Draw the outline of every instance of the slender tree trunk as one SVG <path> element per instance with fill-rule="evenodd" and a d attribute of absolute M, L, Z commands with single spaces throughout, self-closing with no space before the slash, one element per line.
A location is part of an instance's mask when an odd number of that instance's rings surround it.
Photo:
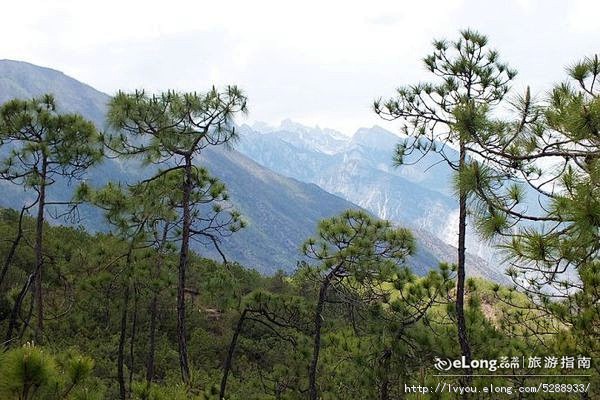
<path fill-rule="evenodd" d="M 146 380 L 149 384 L 154 378 L 156 339 L 157 321 L 158 305 L 158 289 L 153 294 L 150 309 L 150 322 L 149 343 L 149 347 L 147 363 Z M 159 279 L 161 272 L 164 259 L 163 253 L 166 242 L 168 232 L 169 224 L 165 224 L 158 250 L 158 256 L 156 266 L 156 274 L 155 279 Z"/>
<path fill-rule="evenodd" d="M 248 310 L 249 309 L 244 309 L 238 321 L 233 335 L 230 344 L 227 357 L 224 364 L 223 376 L 221 381 L 220 390 L 219 400 L 225 400 L 225 395 L 228 376 L 231 369 L 235 348 L 237 344 L 237 340 L 242 329 Z"/>
<path fill-rule="evenodd" d="M 182 202 L 183 214 L 183 224 L 178 276 L 177 311 L 177 330 L 180 368 L 183 382 L 187 384 L 190 379 L 187 344 L 186 333 L 185 310 L 185 296 L 186 272 L 189 261 L 189 247 L 191 223 L 190 203 L 190 199 L 192 187 L 192 161 L 190 156 L 187 156 L 185 162 L 185 175 L 183 185 L 183 198 Z"/>
<path fill-rule="evenodd" d="M 131 331 L 129 355 L 130 360 L 129 369 L 129 387 L 131 387 L 133 382 L 134 362 L 135 357 L 134 356 L 135 345 L 137 330 L 138 308 L 138 289 L 136 283 L 133 283 L 134 293 L 133 318 Z"/>
<path fill-rule="evenodd" d="M 127 331 L 127 318 L 129 301 L 130 287 L 129 279 L 128 277 L 123 297 L 119 341 L 117 367 L 120 397 L 121 400 L 126 400 L 127 396 L 127 390 L 125 382 L 124 364 L 125 346 Z"/>
<path fill-rule="evenodd" d="M 34 280 L 35 272 L 32 272 L 28 277 L 21 290 L 13 306 L 9 320 L 8 328 L 5 336 L 4 343 L 6 348 L 10 347 L 11 343 L 13 340 L 13 333 L 16 327 L 17 323 L 18 316 L 23 302 L 30 286 Z"/>
<path fill-rule="evenodd" d="M 309 371 L 309 400 L 318 400 L 317 379 L 317 371 L 320 348 L 321 348 L 321 332 L 323 317 L 322 315 L 327 294 L 328 289 L 331 281 L 331 275 L 328 275 L 323 282 L 320 289 L 318 301 L 315 314 L 314 323 L 315 330 L 314 335 L 313 353 Z"/>
<path fill-rule="evenodd" d="M 148 357 L 147 361 L 146 376 L 146 381 L 149 383 L 153 381 L 154 375 L 154 370 L 156 342 L 157 313 L 158 296 L 156 292 L 153 296 L 150 309 L 150 323 L 149 344 Z"/>
<path fill-rule="evenodd" d="M 464 311 L 465 283 L 466 276 L 465 265 L 465 258 L 466 248 L 465 244 L 466 234 L 466 224 L 467 212 L 466 208 L 467 194 L 461 183 L 460 185 L 459 202 L 459 226 L 458 249 L 457 289 L 456 292 L 456 308 L 458 337 L 461 350 L 461 354 L 465 357 L 467 363 L 471 362 L 471 351 L 468 336 Z M 463 172 L 466 164 L 466 152 L 464 140 L 461 139 L 460 147 L 459 174 Z M 465 383 L 470 383 L 471 374 L 471 370 L 467 368 L 466 372 Z"/>
<path fill-rule="evenodd" d="M 19 340 L 21 340 L 25 334 L 25 330 L 30 327 L 30 323 L 32 315 L 33 315 L 35 301 L 34 303 L 33 298 L 29 305 L 29 309 L 27 315 L 27 316 L 24 320 L 23 327 L 22 325 L 21 330 L 19 334 Z"/>
<path fill-rule="evenodd" d="M 382 373 L 380 391 L 380 400 L 389 400 L 389 378 L 390 362 L 392 351 L 389 347 L 384 352 L 381 358 L 381 369 Z"/>
<path fill-rule="evenodd" d="M 110 310 L 111 304 L 109 301 L 111 294 L 112 285 L 109 285 L 105 291 L 104 304 L 105 302 L 104 313 L 104 321 L 105 329 L 109 329 L 111 324 L 110 317 Z"/>
<path fill-rule="evenodd" d="M 19 217 L 17 228 L 17 234 L 15 238 L 12 243 L 7 256 L 3 265 L 2 271 L 0 273 L 0 289 L 2 286 L 5 278 L 9 268 L 12 263 L 15 254 L 18 247 L 23 236 L 23 232 L 22 225 L 24 214 L 27 208 L 24 206 L 21 210 Z"/>
<path fill-rule="evenodd" d="M 43 322 L 44 318 L 43 305 L 43 292 L 42 288 L 43 266 L 43 239 L 44 217 L 46 193 L 46 176 L 47 162 L 44 156 L 42 163 L 42 170 L 40 174 L 40 186 L 36 224 L 35 253 L 36 260 L 35 275 L 35 303 L 37 307 L 37 316 L 34 334 L 35 342 L 37 343 L 41 343 L 43 332 Z"/>
<path fill-rule="evenodd" d="M 28 382 L 23 385 L 22 396 L 19 397 L 19 400 L 24 399 L 22 400 L 27 400 L 29 396 L 29 391 L 31 387 L 31 384 Z"/>

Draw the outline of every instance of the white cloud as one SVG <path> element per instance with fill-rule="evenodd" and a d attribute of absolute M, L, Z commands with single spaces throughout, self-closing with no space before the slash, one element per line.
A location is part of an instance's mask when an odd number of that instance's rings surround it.
<path fill-rule="evenodd" d="M 600 22 L 599 18 L 600 14 L 600 2 L 593 0 L 573 0 L 571 3 L 571 9 L 568 16 L 569 27 L 572 31 L 582 33 L 598 33 L 600 30 Z"/>
<path fill-rule="evenodd" d="M 144 87 L 153 90 L 172 88 L 183 90 L 202 90 L 213 84 L 237 83 L 249 94 L 250 119 L 276 123 L 287 117 L 351 132 L 362 125 L 380 123 L 369 108 L 374 97 L 391 95 L 395 86 L 427 78 L 420 62 L 434 37 L 455 37 L 458 30 L 470 26 L 489 34 L 491 41 L 511 64 L 519 68 L 521 81 L 544 87 L 562 77 L 565 64 L 596 49 L 597 43 L 579 25 L 590 26 L 599 10 L 586 14 L 590 6 L 581 0 L 572 6 L 560 1 L 515 0 L 507 3 L 454 0 L 392 1 L 249 1 L 205 1 L 107 0 L 103 2 L 68 0 L 46 0 L 11 2 L 3 6 L 3 22 L 0 26 L 0 58 L 19 59 L 58 69 L 106 92 Z"/>

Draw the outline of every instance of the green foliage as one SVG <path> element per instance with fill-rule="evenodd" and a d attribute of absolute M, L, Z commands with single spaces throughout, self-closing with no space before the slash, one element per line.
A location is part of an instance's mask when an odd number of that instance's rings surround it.
<path fill-rule="evenodd" d="M 189 392 L 189 390 L 182 384 L 177 385 L 161 386 L 151 385 L 146 382 L 134 382 L 132 390 L 132 399 L 139 400 L 186 400 L 191 399 L 203 400 L 206 398 L 202 396 L 195 396 Z"/>
<path fill-rule="evenodd" d="M 38 389 L 43 390 L 50 386 L 53 386 L 53 380 L 56 373 L 56 367 L 54 361 L 43 352 L 33 346 L 28 346 L 10 351 L 2 356 L 1 363 L 3 372 L 0 387 L 4 396 L 15 399 L 20 398 L 25 399 L 32 398 Z"/>
<path fill-rule="evenodd" d="M 328 274 L 331 269 L 337 268 L 340 278 L 351 277 L 360 283 L 366 281 L 379 279 L 383 281 L 391 277 L 409 254 L 415 251 L 415 241 L 409 230 L 402 228 L 393 228 L 388 221 L 375 220 L 362 211 L 349 210 L 338 216 L 323 220 L 319 224 L 317 237 L 308 239 L 302 246 L 302 252 L 309 258 L 319 261 L 318 269 Z"/>
<path fill-rule="evenodd" d="M 161 279 L 149 278 L 157 250 L 138 250 L 132 259 L 137 289 L 137 329 L 135 337 L 131 337 L 131 319 L 128 330 L 125 360 L 125 376 L 133 372 L 132 398 L 144 399 L 179 398 L 215 399 L 230 338 L 242 310 L 248 308 L 259 311 L 244 325 L 235 354 L 226 399 L 257 399 L 274 398 L 303 399 L 311 353 L 314 305 L 317 299 L 314 284 L 304 267 L 291 277 L 280 275 L 265 277 L 235 264 L 224 265 L 194 257 L 190 270 L 190 288 L 201 287 L 197 294 L 190 295 L 187 313 L 191 334 L 189 342 L 192 365 L 192 381 L 189 387 L 180 384 L 174 317 L 175 291 L 168 289 L 176 280 L 176 256 L 166 252 L 165 266 Z M 390 398 L 398 397 L 403 383 L 420 384 L 419 376 L 431 374 L 434 357 L 458 357 L 459 351 L 455 341 L 454 308 L 444 309 L 454 297 L 453 266 L 445 264 L 423 277 L 414 276 L 406 267 L 397 268 L 394 277 L 376 291 L 381 297 L 364 296 L 370 291 L 333 291 L 324 313 L 322 356 L 319 363 L 319 391 L 323 398 L 369 398 L 379 396 L 384 375 L 390 382 Z M 48 322 L 48 344 L 62 352 L 50 357 L 50 349 L 34 347 L 33 351 L 43 360 L 50 381 L 35 393 L 63 393 L 74 378 L 85 375 L 90 363 L 77 363 L 78 354 L 87 354 L 95 360 L 91 375 L 76 385 L 68 395 L 74 399 L 119 398 L 115 377 L 122 289 L 114 277 L 124 266 L 121 256 L 127 247 L 122 237 L 109 235 L 91 236 L 73 228 L 49 227 L 47 252 L 61 269 L 48 275 L 48 302 L 56 314 L 60 314 L 65 284 L 71 287 L 72 308 L 55 322 Z M 469 331 L 477 357 L 497 357 L 509 354 L 576 354 L 595 345 L 591 336 L 586 346 L 577 331 L 563 331 L 562 337 L 547 336 L 543 346 L 557 346 L 555 350 L 545 350 L 531 331 L 541 321 L 557 322 L 557 317 L 570 315 L 568 304 L 555 304 L 554 316 L 527 312 L 516 313 L 530 303 L 527 297 L 513 289 L 510 302 L 509 289 L 475 280 L 467 285 Z M 155 381 L 148 385 L 144 380 L 150 317 L 148 311 L 156 285 L 160 286 Z M 15 270 L 6 283 L 11 288 L 19 285 L 31 251 L 23 246 L 15 262 Z M 14 213 L 5 212 L 0 228 L 12 236 Z M 594 316 L 590 308 L 582 317 L 576 329 L 589 329 Z M 598 283 L 598 266 L 587 271 L 591 283 Z M 1 382 L 17 382 L 13 377 L 0 368 Z M 16 347 L 5 354 L 22 353 L 28 348 Z M 389 350 L 389 367 L 382 363 Z M 131 342 L 134 346 L 133 359 L 128 350 Z M 130 301 L 130 319 L 136 310 Z M 370 300 L 357 309 L 358 301 Z M 349 281 L 354 289 L 362 287 Z M 68 372 L 73 364 L 80 366 Z M 64 350 L 75 347 L 78 352 Z M 0 328 L 6 329 L 5 319 Z"/>
<path fill-rule="evenodd" d="M 124 132 L 108 138 L 109 146 L 119 153 L 141 158 L 148 163 L 167 160 L 177 155 L 194 155 L 207 146 L 228 143 L 238 135 L 232 123 L 236 113 L 247 111 L 246 104 L 247 99 L 240 89 L 234 86 L 229 86 L 221 93 L 214 87 L 205 94 L 169 92 L 151 96 L 140 90 L 130 94 L 119 92 L 111 101 L 109 105 L 108 121 L 111 127 Z M 151 137 L 149 141 L 139 139 L 143 137 Z"/>
<path fill-rule="evenodd" d="M 29 100 L 11 100 L 0 107 L 0 145 L 11 145 L 9 154 L 3 159 L 0 168 L 0 177 L 32 188 L 48 184 L 55 175 L 79 176 L 92 165 L 101 161 L 103 154 L 100 136 L 93 124 L 76 114 L 62 114 L 57 111 L 54 98 L 50 94 Z"/>
<path fill-rule="evenodd" d="M 92 398 L 85 395 L 86 389 L 80 387 L 87 380 L 95 364 L 90 358 L 74 354 L 62 354 L 55 358 L 45 351 L 30 344 L 26 344 L 25 346 L 8 351 L 0 357 L 0 368 L 2 372 L 0 376 L 0 395 L 5 399 L 17 399 L 21 400 L 32 399 L 75 399 Z"/>

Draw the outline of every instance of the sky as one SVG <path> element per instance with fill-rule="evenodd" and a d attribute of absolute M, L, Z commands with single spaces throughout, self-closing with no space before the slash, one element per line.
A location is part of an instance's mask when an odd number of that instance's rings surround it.
<path fill-rule="evenodd" d="M 212 86 L 237 85 L 248 95 L 249 115 L 239 122 L 263 121 L 275 125 L 287 117 L 306 125 L 332 128 L 349 135 L 361 127 L 378 124 L 394 130 L 400 123 L 384 123 L 372 112 L 373 99 L 392 96 L 396 87 L 430 79 L 420 60 L 431 51 L 431 41 L 438 38 L 455 39 L 460 29 L 473 28 L 487 35 L 491 46 L 499 51 L 501 59 L 520 72 L 513 85 L 516 93 L 529 85 L 541 97 L 554 83 L 565 79 L 565 67 L 583 57 L 600 52 L 600 2 L 596 0 L 544 1 L 529 0 L 471 1 L 464 0 L 372 1 L 290 1 L 118 0 L 91 1 L 73 0 L 4 1 L 0 26 L 0 59 L 20 60 L 59 70 L 108 94 L 121 90 L 145 89 L 154 92 L 170 89 L 203 92 Z"/>

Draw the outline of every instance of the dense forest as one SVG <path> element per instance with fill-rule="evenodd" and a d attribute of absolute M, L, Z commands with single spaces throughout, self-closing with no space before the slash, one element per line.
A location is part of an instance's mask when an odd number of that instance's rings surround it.
<path fill-rule="evenodd" d="M 348 210 L 321 221 L 299 247 L 295 272 L 266 275 L 229 260 L 221 241 L 245 228 L 247 223 L 230 198 L 226 186 L 197 160 L 206 148 L 236 146 L 236 118 L 247 112 L 248 97 L 235 86 L 198 93 L 118 93 L 109 100 L 105 132 L 80 115 L 62 111 L 51 94 L 31 99 L 13 99 L 0 106 L 0 178 L 7 184 L 31 194 L 20 209 L 0 209 L 0 399 L 399 399 L 598 398 L 600 391 L 600 60 L 594 55 L 568 66 L 566 80 L 539 98 L 509 89 L 517 72 L 503 62 L 481 34 L 466 29 L 454 40 L 434 40 L 432 53 L 423 59 L 432 81 L 398 88 L 393 98 L 374 101 L 373 112 L 404 127 L 392 161 L 399 168 L 433 152 L 454 171 L 454 186 L 459 207 L 457 263 L 441 261 L 422 276 L 412 272 L 411 257 L 419 246 L 412 232 L 360 210 Z M 476 227 L 482 241 L 498 247 L 511 286 L 469 276 L 466 224 Z M 153 174 L 135 183 L 113 182 L 98 188 L 86 181 L 87 172 L 108 158 L 139 162 Z M 94 234 L 80 227 L 82 206 L 100 209 L 110 230 Z M 73 199 L 58 203 L 49 196 L 56 182 L 67 180 L 73 188 Z M 221 261 L 202 258 L 203 245 L 217 250 Z"/>

